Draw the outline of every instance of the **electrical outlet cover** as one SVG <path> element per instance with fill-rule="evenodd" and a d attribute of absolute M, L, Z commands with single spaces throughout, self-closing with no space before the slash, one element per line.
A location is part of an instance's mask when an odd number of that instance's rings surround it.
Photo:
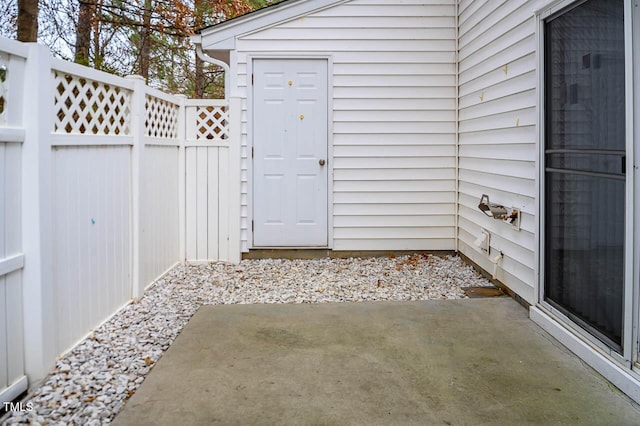
<path fill-rule="evenodd" d="M 504 222 L 511 224 L 515 230 L 519 231 L 520 229 L 521 214 L 521 210 L 519 208 L 513 207 L 511 209 L 512 212 L 516 212 L 517 217 L 516 215 L 515 221 L 514 219 L 512 223 L 507 220 Z"/>
<path fill-rule="evenodd" d="M 485 229 L 482 229 L 482 234 L 486 237 L 483 239 L 483 243 L 480 247 L 480 249 L 488 255 L 489 254 L 490 246 L 490 241 L 491 235 L 489 231 Z"/>

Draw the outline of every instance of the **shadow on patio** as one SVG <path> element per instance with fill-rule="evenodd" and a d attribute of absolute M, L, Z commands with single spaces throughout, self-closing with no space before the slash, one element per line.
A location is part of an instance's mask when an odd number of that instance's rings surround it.
<path fill-rule="evenodd" d="M 638 406 L 529 320 L 525 309 L 509 298 L 442 301 L 277 305 L 232 305 L 202 306 L 114 421 L 116 425 L 201 424 L 626 424 L 637 424 L 640 413 Z"/>

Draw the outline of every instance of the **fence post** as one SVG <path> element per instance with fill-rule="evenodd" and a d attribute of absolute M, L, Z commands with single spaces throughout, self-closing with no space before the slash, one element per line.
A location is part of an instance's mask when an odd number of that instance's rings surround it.
<path fill-rule="evenodd" d="M 178 163 L 178 205 L 179 247 L 179 256 L 180 262 L 186 261 L 186 166 L 185 147 L 187 134 L 186 113 L 186 104 L 187 96 L 183 95 L 175 95 L 180 101 L 180 106 L 178 116 L 178 136 L 179 140 Z"/>
<path fill-rule="evenodd" d="M 145 131 L 146 113 L 145 109 L 146 95 L 146 89 L 145 80 L 142 76 L 134 75 L 125 77 L 134 82 L 134 88 L 131 99 L 131 134 L 133 138 L 131 169 L 131 233 L 132 237 L 131 250 L 132 263 L 131 267 L 132 275 L 132 296 L 135 300 L 142 295 L 142 290 L 140 280 L 141 275 L 140 260 L 141 222 L 140 224 L 140 198 L 142 171 L 142 162 L 145 146 Z"/>
<path fill-rule="evenodd" d="M 241 145 L 242 123 L 241 119 L 242 113 L 242 102 L 241 98 L 234 97 L 229 99 L 229 178 L 228 185 L 229 193 L 228 216 L 229 242 L 229 261 L 235 263 L 239 263 L 241 259 L 241 170 Z"/>
<path fill-rule="evenodd" d="M 25 370 L 32 383 L 44 377 L 52 368 L 58 353 L 56 327 L 57 318 L 53 274 L 53 259 L 52 238 L 53 230 L 51 193 L 52 161 L 51 134 L 53 130 L 54 106 L 54 92 L 52 72 L 52 55 L 46 47 L 34 43 L 29 45 L 29 54 L 25 65 L 23 103 L 23 125 L 25 129 L 25 137 L 22 150 L 22 236 L 25 261 L 23 272 L 23 296 L 25 363 Z"/>

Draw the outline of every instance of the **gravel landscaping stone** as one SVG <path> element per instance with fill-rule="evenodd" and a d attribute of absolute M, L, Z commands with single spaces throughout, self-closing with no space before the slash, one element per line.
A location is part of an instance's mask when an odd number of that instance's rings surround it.
<path fill-rule="evenodd" d="M 488 286 L 492 284 L 456 256 L 415 255 L 393 258 L 363 258 L 300 260 L 264 259 L 243 261 L 237 265 L 218 262 L 202 265 L 181 265 L 174 268 L 153 284 L 140 299 L 124 307 L 57 362 L 55 368 L 38 389 L 34 390 L 24 402 L 33 404 L 33 411 L 9 413 L 2 421 L 3 425 L 23 424 L 46 425 L 97 425 L 109 423 L 144 380 L 146 376 L 200 306 L 213 304 L 302 303 L 440 300 L 467 298 L 460 287 Z"/>

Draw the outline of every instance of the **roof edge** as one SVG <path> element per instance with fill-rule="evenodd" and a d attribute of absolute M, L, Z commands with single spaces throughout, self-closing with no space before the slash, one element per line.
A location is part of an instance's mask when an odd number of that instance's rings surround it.
<path fill-rule="evenodd" d="M 195 30 L 195 34 L 200 34 L 204 31 L 210 30 L 214 28 L 220 27 L 231 24 L 236 21 L 244 19 L 248 19 L 253 16 L 275 10 L 278 8 L 283 7 L 290 3 L 298 1 L 305 1 L 303 0 L 282 0 L 272 4 L 246 13 L 220 22 L 215 23 Z"/>
<path fill-rule="evenodd" d="M 306 15 L 312 12 L 350 1 L 351 0 L 286 0 L 258 10 L 199 30 L 202 42 L 202 47 L 204 50 L 213 49 L 224 49 L 233 50 L 235 47 L 235 37 L 268 27 L 302 16 Z"/>

